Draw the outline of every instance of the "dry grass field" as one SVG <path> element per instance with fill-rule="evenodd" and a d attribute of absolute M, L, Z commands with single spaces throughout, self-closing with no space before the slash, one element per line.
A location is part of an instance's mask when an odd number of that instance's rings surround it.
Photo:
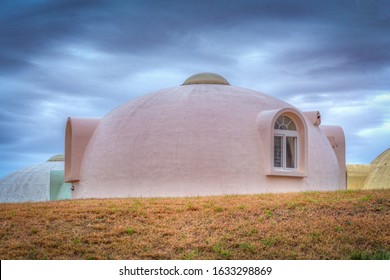
<path fill-rule="evenodd" d="M 188 198 L 177 198 L 77 200 L 37 203 L 9 204 L 0 204 L 0 259 L 390 259 L 390 190 L 372 191 L 312 192 L 285 194 L 273 194 Z"/>

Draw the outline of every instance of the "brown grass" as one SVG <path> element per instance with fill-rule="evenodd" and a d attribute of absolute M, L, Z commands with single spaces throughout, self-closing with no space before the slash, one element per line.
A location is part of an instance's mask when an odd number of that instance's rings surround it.
<path fill-rule="evenodd" d="M 346 259 L 380 255 L 388 259 L 390 250 L 390 190 L 372 191 L 313 192 L 304 193 L 184 198 L 77 200 L 40 203 L 0 204 L 0 259 Z"/>

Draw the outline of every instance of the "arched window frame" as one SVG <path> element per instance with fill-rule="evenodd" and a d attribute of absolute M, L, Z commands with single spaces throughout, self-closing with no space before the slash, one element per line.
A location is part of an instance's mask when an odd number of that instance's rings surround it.
<path fill-rule="evenodd" d="M 257 116 L 256 120 L 260 135 L 261 143 L 258 144 L 262 147 L 263 160 L 265 168 L 265 176 L 294 177 L 307 177 L 308 147 L 308 130 L 306 120 L 303 114 L 295 108 L 284 108 L 282 109 L 276 109 L 261 111 Z M 278 132 L 274 127 L 276 121 L 282 114 L 292 119 L 295 124 L 298 135 L 297 140 L 297 164 L 296 168 L 279 168 L 274 166 L 274 152 L 275 130 L 278 136 Z"/>

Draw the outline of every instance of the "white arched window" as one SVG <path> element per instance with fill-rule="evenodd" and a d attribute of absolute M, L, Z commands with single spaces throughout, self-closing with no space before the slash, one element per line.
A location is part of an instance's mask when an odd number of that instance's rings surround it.
<path fill-rule="evenodd" d="M 299 135 L 295 124 L 292 119 L 284 115 L 280 115 L 277 119 L 274 125 L 274 168 L 279 169 L 296 169 L 298 166 L 298 137 Z"/>

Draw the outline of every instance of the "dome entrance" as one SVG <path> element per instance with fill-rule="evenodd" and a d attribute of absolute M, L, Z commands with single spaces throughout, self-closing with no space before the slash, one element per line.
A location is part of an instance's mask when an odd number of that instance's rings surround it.
<path fill-rule="evenodd" d="M 230 85 L 228 81 L 223 77 L 217 74 L 208 72 L 203 72 L 205 73 L 200 73 L 193 75 L 186 79 L 182 85 L 201 84 L 213 84 Z"/>

